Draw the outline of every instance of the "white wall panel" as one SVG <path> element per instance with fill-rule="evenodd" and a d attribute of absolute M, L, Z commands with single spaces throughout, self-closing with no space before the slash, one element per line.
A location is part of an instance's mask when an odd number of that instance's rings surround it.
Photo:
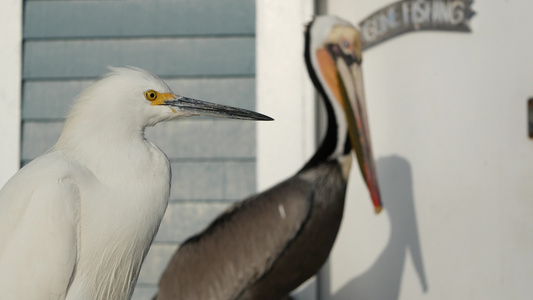
<path fill-rule="evenodd" d="M 409 33 L 365 51 L 363 66 L 370 124 L 385 210 L 381 215 L 375 216 L 372 211 L 366 190 L 357 173 L 352 174 L 344 220 L 331 258 L 329 279 L 323 287 L 323 299 L 528 299 L 533 291 L 530 281 L 533 276 L 533 187 L 533 141 L 527 137 L 527 99 L 533 95 L 533 70 L 531 29 L 533 20 L 530 16 L 533 6 L 530 1 L 474 1 L 473 8 L 477 13 L 471 21 L 472 34 L 437 32 Z M 395 1 L 351 1 L 329 0 L 327 11 L 357 23 L 376 10 Z"/>
<path fill-rule="evenodd" d="M 18 170 L 20 163 L 20 125 L 21 73 L 22 23 L 22 0 L 5 0 L 0 11 L 0 39 L 2 43 L 0 50 L 0 92 L 0 187 Z"/>

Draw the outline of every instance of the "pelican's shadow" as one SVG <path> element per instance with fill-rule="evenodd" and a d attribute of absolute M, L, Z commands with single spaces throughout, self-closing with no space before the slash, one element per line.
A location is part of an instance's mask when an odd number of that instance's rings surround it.
<path fill-rule="evenodd" d="M 353 300 L 357 299 L 368 300 L 394 300 L 399 298 L 399 293 L 407 255 L 411 254 L 413 263 L 421 285 L 421 289 L 426 292 L 428 288 L 422 257 L 417 225 L 413 193 L 412 173 L 409 162 L 404 158 L 397 156 L 389 156 L 378 160 L 376 165 L 384 207 L 390 219 L 391 229 L 390 239 L 375 263 L 366 271 L 351 280 L 332 296 L 329 290 L 329 265 L 326 265 L 321 277 L 321 287 L 327 289 L 321 291 L 321 295 L 328 294 L 335 300 Z"/>

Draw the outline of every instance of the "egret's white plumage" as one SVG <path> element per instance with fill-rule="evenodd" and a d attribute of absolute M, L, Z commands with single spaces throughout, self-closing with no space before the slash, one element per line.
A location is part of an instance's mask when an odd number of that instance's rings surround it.
<path fill-rule="evenodd" d="M 155 75 L 136 68 L 112 68 L 110 72 L 80 94 L 67 118 L 58 142 L 49 152 L 29 163 L 7 182 L 0 192 L 0 299 L 77 299 L 128 299 L 131 295 L 144 257 L 159 226 L 168 202 L 170 186 L 170 165 L 164 153 L 144 137 L 144 128 L 162 121 L 193 115 L 209 115 L 245 119 L 269 119 L 253 112 L 203 102 L 175 95 L 165 83 Z"/>

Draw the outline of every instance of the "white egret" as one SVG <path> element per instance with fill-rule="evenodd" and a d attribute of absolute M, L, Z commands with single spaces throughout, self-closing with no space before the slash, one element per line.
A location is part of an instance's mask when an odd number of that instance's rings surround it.
<path fill-rule="evenodd" d="M 159 148 L 144 138 L 144 129 L 159 122 L 188 116 L 201 115 L 253 120 L 272 120 L 267 116 L 237 108 L 209 103 L 176 95 L 162 80 L 147 71 L 131 67 L 127 68 L 114 68 L 79 95 L 66 120 L 58 142 L 50 151 L 26 165 L 8 181 L 0 192 L 0 298 L 18 300 L 67 299 L 71 300 L 118 299 L 130 299 L 143 259 L 156 233 L 168 203 L 171 171 L 168 159 Z"/>

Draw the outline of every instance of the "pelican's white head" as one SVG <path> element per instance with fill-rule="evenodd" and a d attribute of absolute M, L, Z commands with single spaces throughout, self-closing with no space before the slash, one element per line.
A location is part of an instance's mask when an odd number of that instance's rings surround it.
<path fill-rule="evenodd" d="M 337 123 L 333 128 L 331 135 L 337 134 L 332 140 L 336 140 L 336 146 L 331 153 L 331 157 L 335 157 L 340 154 L 345 154 L 348 149 L 346 145 L 347 133 L 359 164 L 360 170 L 368 186 L 376 212 L 380 212 L 382 208 L 371 146 L 361 65 L 362 61 L 362 45 L 358 30 L 348 22 L 335 16 L 318 16 L 309 24 L 306 34 L 306 41 L 305 58 L 309 73 L 313 82 L 332 112 L 327 114 Z"/>

